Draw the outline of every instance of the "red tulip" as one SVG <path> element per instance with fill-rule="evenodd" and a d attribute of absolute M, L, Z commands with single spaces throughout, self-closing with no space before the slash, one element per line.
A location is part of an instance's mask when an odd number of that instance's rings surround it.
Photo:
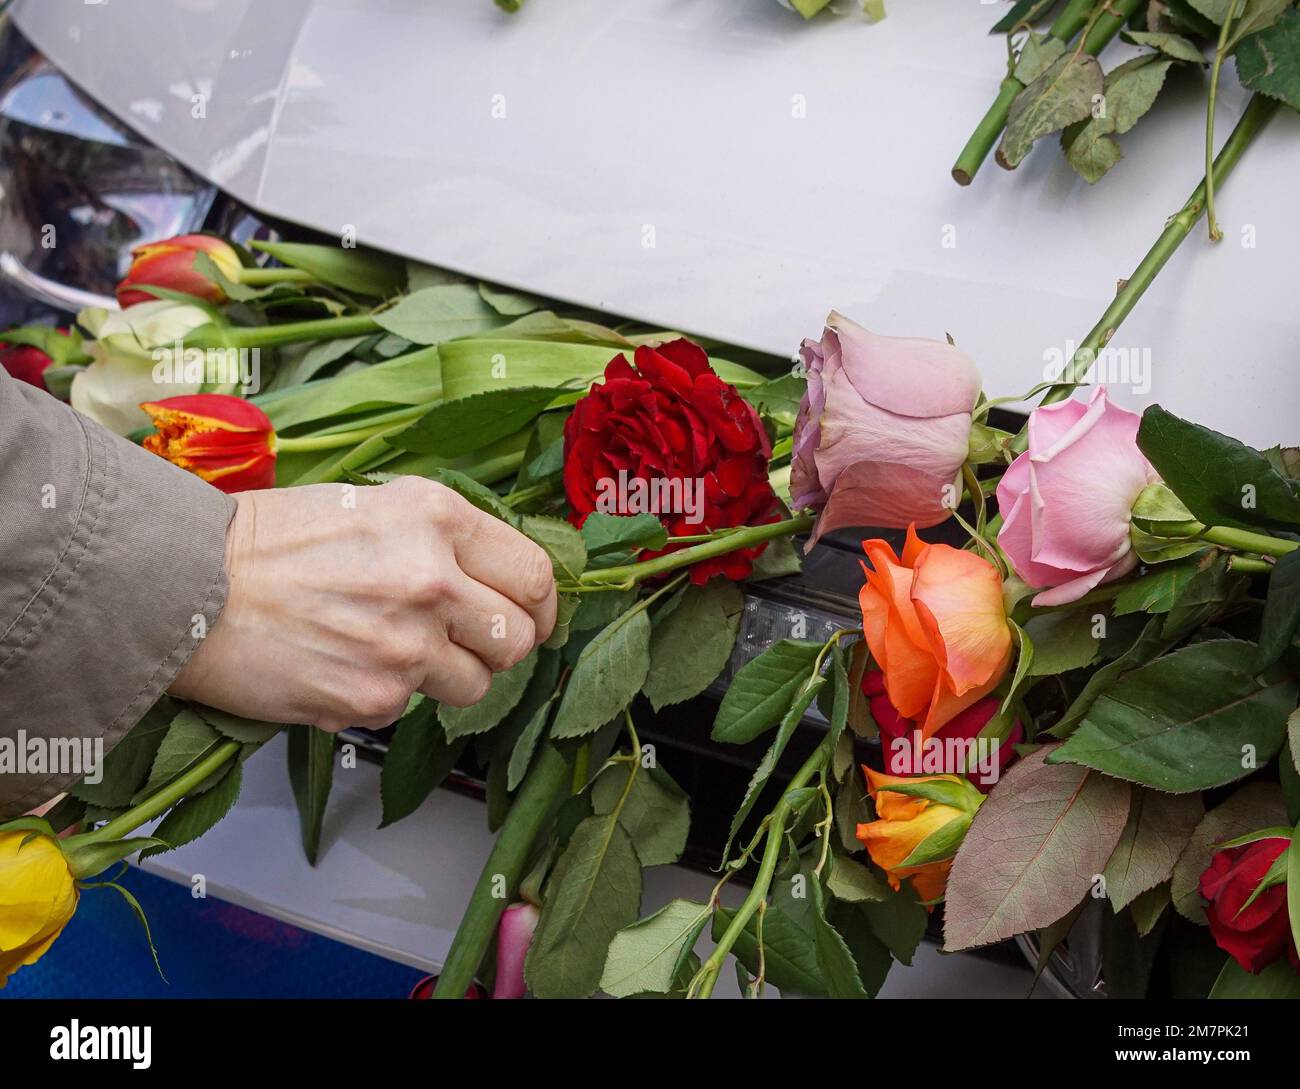
<path fill-rule="evenodd" d="M 150 417 L 157 431 L 144 439 L 143 446 L 228 493 L 273 487 L 275 479 L 276 437 L 270 421 L 263 411 L 244 399 L 232 395 L 210 393 L 179 396 L 140 404 Z"/>
<path fill-rule="evenodd" d="M 0 341 L 0 365 L 14 378 L 32 385 L 43 390 L 47 390 L 43 376 L 46 369 L 54 363 L 51 357 L 39 348 L 28 345 L 11 345 Z"/>
<path fill-rule="evenodd" d="M 118 285 L 116 292 L 118 302 L 124 309 L 139 303 L 157 301 L 158 297 L 138 289 L 138 284 L 159 287 L 194 296 L 219 304 L 227 300 L 221 286 L 193 267 L 196 254 L 202 252 L 209 256 L 228 280 L 237 280 L 242 264 L 236 251 L 224 240 L 206 235 L 194 234 L 179 236 L 137 247 L 132 252 L 133 260 L 126 276 Z"/>

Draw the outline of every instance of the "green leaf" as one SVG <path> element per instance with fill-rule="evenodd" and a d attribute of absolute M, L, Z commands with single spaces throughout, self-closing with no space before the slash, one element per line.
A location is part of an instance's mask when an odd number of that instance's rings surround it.
<path fill-rule="evenodd" d="M 518 526 L 523 533 L 546 551 L 552 560 L 556 580 L 576 581 L 587 565 L 586 547 L 578 530 L 564 520 L 540 515 L 525 515 Z"/>
<path fill-rule="evenodd" d="M 583 649 L 569 678 L 552 731 L 552 736 L 559 738 L 579 737 L 593 732 L 627 707 L 645 682 L 649 670 L 651 625 L 645 608 L 635 607 L 617 618 L 595 636 Z"/>
<path fill-rule="evenodd" d="M 1113 776 L 1171 793 L 1185 793 L 1222 785 L 1246 776 L 1277 752 L 1285 737 L 1286 717 L 1296 702 L 1296 686 L 1289 680 L 1260 681 L 1253 672 L 1255 645 L 1238 640 L 1210 640 L 1192 644 L 1125 675 L 1093 704 L 1077 731 L 1051 755 L 1052 764 L 1079 763 Z"/>
<path fill-rule="evenodd" d="M 1300 823 L 1298 823 L 1292 834 L 1290 843 L 1286 853 L 1287 881 L 1287 899 L 1292 945 L 1300 949 Z"/>
<path fill-rule="evenodd" d="M 180 712 L 172 722 L 156 754 L 148 780 L 132 799 L 132 804 L 137 804 L 185 771 L 219 743 L 220 736 L 205 719 L 193 710 L 187 709 Z"/>
<path fill-rule="evenodd" d="M 104 758 L 100 768 L 101 780 L 93 785 L 82 780 L 69 787 L 69 793 L 78 799 L 101 807 L 112 808 L 128 806 L 148 775 L 160 746 L 178 712 L 179 704 L 164 695 Z"/>
<path fill-rule="evenodd" d="M 162 970 L 147 918 L 143 908 L 134 894 L 123 886 L 115 882 L 106 882 L 103 887 L 111 888 L 117 892 L 128 905 L 143 929 L 150 952 L 159 975 L 166 983 L 166 978 Z"/>
<path fill-rule="evenodd" d="M 642 873 L 632 842 L 614 814 L 588 816 L 577 826 L 551 877 L 548 895 L 526 959 L 526 978 L 530 989 L 537 998 L 580 998 L 590 996 L 600 984 L 611 943 L 618 932 L 636 920 L 641 897 Z"/>
<path fill-rule="evenodd" d="M 706 905 L 677 898 L 651 915 L 620 931 L 611 942 L 599 986 L 602 991 L 614 997 L 624 997 L 645 992 L 666 993 L 672 989 L 680 967 L 690 954 L 711 915 L 711 909 Z"/>
<path fill-rule="evenodd" d="M 793 374 L 788 374 L 764 382 L 742 392 L 742 396 L 763 416 L 774 421 L 783 428 L 793 428 L 807 385 L 806 378 Z"/>
<path fill-rule="evenodd" d="M 1117 594 L 1114 603 L 1114 616 L 1121 616 L 1139 612 L 1156 614 L 1168 612 L 1188 583 L 1201 567 L 1198 561 L 1184 561 L 1159 565 L 1157 569 L 1130 582 Z"/>
<path fill-rule="evenodd" d="M 904 859 L 902 865 L 907 868 L 932 864 L 953 858 L 965 837 L 971 823 L 971 815 L 962 814 L 955 816 L 925 837 Z"/>
<path fill-rule="evenodd" d="M 749 662 L 736 674 L 721 703 L 711 734 L 713 740 L 733 744 L 744 744 L 759 736 L 784 717 L 797 691 L 806 679 L 822 648 L 820 643 L 786 639 L 777 643 Z"/>
<path fill-rule="evenodd" d="M 1032 615 L 1023 626 L 1034 648 L 1034 655 L 1028 670 L 1029 676 L 1056 676 L 1074 669 L 1085 667 L 1095 661 L 1100 644 L 1094 633 L 1094 610 L 1090 608 L 1054 611 Z"/>
<path fill-rule="evenodd" d="M 290 783 L 299 815 L 303 848 L 309 863 L 314 866 L 318 856 L 324 815 L 332 784 L 334 757 L 334 736 L 328 732 L 307 726 L 293 726 L 288 729 L 288 745 L 287 752 Z"/>
<path fill-rule="evenodd" d="M 477 286 L 481 298 L 500 314 L 509 317 L 517 317 L 537 310 L 545 306 L 545 301 L 537 296 L 522 292 L 500 287 L 481 281 Z"/>
<path fill-rule="evenodd" d="M 398 722 L 381 770 L 380 787 L 382 814 L 380 828 L 386 827 L 414 812 L 449 775 L 465 744 L 465 739 L 450 743 L 437 717 L 435 701 L 422 698 Z"/>
<path fill-rule="evenodd" d="M 1250 973 L 1241 968 L 1233 958 L 1228 957 L 1208 996 L 1211 999 L 1300 999 L 1300 976 L 1291 967 L 1285 957 L 1275 962 L 1257 974 Z"/>
<path fill-rule="evenodd" d="M 768 906 L 764 914 L 762 926 L 763 964 L 767 981 L 781 991 L 823 998 L 827 993 L 814 930 L 815 907 L 812 900 L 809 875 L 797 872 L 793 877 L 774 880 Z M 756 914 L 750 918 L 733 947 L 734 956 L 755 976 L 759 968 Z M 730 924 L 735 913 L 720 906 L 714 913 L 713 936 L 715 942 Z"/>
<path fill-rule="evenodd" d="M 752 570 L 746 581 L 751 582 L 780 578 L 799 574 L 802 570 L 803 563 L 801 555 L 790 538 L 783 537 L 771 540 L 754 561 Z"/>
<path fill-rule="evenodd" d="M 518 431 L 535 419 L 560 392 L 551 388 L 526 387 L 495 390 L 437 405 L 408 428 L 386 438 L 390 446 L 408 451 L 454 457 L 470 453 Z"/>
<path fill-rule="evenodd" d="M 1144 937 L 1152 932 L 1171 902 L 1170 882 L 1166 881 L 1140 894 L 1132 902 L 1129 910 L 1135 927 L 1139 935 Z"/>
<path fill-rule="evenodd" d="M 589 555 L 596 556 L 611 552 L 635 549 L 659 550 L 665 547 L 668 534 L 660 520 L 652 514 L 644 513 L 628 516 L 615 515 L 594 511 L 587 516 L 581 528 L 581 533 Z"/>
<path fill-rule="evenodd" d="M 887 882 L 867 866 L 840 855 L 832 855 L 827 888 L 836 899 L 852 903 L 886 900 L 894 895 Z"/>
<path fill-rule="evenodd" d="M 1145 892 L 1168 881 L 1178 859 L 1204 815 L 1204 807 L 1199 794 L 1171 795 L 1136 787 L 1132 794 L 1128 821 L 1121 837 L 1103 872 L 1113 912 L 1119 912 Z"/>
<path fill-rule="evenodd" d="M 1122 39 L 1132 44 L 1149 46 L 1174 59 L 1202 65 L 1205 61 L 1205 54 L 1193 41 L 1179 34 L 1164 32 L 1125 31 L 1120 34 Z"/>
<path fill-rule="evenodd" d="M 435 345 L 501 324 L 500 314 L 480 296 L 477 289 L 469 284 L 443 284 L 423 288 L 403 297 L 393 307 L 373 313 L 374 319 L 382 328 L 415 344 Z"/>
<path fill-rule="evenodd" d="M 974 816 L 974 821 L 953 863 L 946 892 L 945 917 L 945 948 L 953 952 L 998 941 L 1029 930 L 1048 926 L 1071 910 L 1089 892 L 1095 875 L 1102 872 L 1124 830 L 1128 815 L 1130 786 L 1075 765 L 1046 763 L 1053 747 L 1045 746 L 1011 766 Z"/>
<path fill-rule="evenodd" d="M 397 293 L 405 286 L 406 278 L 404 263 L 399 259 L 371 250 L 336 246 L 254 240 L 250 245 L 289 266 L 307 271 L 321 281 L 356 293 L 378 298 L 386 298 Z"/>
<path fill-rule="evenodd" d="M 1300 626 L 1300 549 L 1280 558 L 1270 574 L 1267 595 L 1263 612 L 1256 656 L 1252 668 L 1260 673 L 1277 661 L 1292 643 Z"/>
<path fill-rule="evenodd" d="M 160 839 L 151 835 L 117 840 L 93 841 L 78 844 L 76 836 L 66 841 L 63 847 L 69 867 L 79 881 L 95 876 L 131 855 L 149 848 L 164 848 L 168 846 Z"/>
<path fill-rule="evenodd" d="M 1017 59 L 1013 74 L 1015 79 L 1026 85 L 1031 83 L 1045 72 L 1064 52 L 1067 45 L 1057 37 L 1030 32 L 1026 38 Z"/>
<path fill-rule="evenodd" d="M 569 623 L 574 631 L 587 631 L 608 626 L 615 619 L 626 611 L 637 601 L 639 595 L 636 587 L 628 590 L 611 590 L 579 595 L 579 604 Z"/>
<path fill-rule="evenodd" d="M 507 768 L 507 789 L 512 792 L 522 783 L 530 765 L 537 745 L 544 733 L 554 702 L 554 696 L 537 708 L 530 717 L 513 748 Z"/>
<path fill-rule="evenodd" d="M 809 879 L 814 901 L 814 910 L 812 918 L 815 949 L 820 973 L 824 981 L 827 997 L 835 999 L 866 999 L 868 995 L 864 987 L 851 951 L 845 939 L 826 918 L 824 898 L 821 886 L 814 875 L 810 875 Z"/>
<path fill-rule="evenodd" d="M 201 793 L 189 795 L 167 813 L 153 833 L 163 844 L 142 851 L 140 858 L 144 859 L 187 844 L 199 838 L 223 819 L 234 806 L 242 787 L 242 768 L 237 761 L 232 761 L 228 772 L 220 777 L 215 786 Z"/>
<path fill-rule="evenodd" d="M 1187 919 L 1202 924 L 1206 922 L 1203 904 L 1199 891 L 1199 878 L 1208 867 L 1219 843 L 1259 828 L 1286 822 L 1286 813 L 1280 790 L 1275 783 L 1253 782 L 1243 786 L 1218 806 L 1209 810 L 1197 826 L 1175 865 L 1171 882 L 1171 896 L 1176 910 Z"/>
<path fill-rule="evenodd" d="M 1094 57 L 1072 50 L 1054 62 L 1016 97 L 1010 108 L 1006 129 L 996 153 L 998 164 L 1013 170 L 1025 157 L 1036 140 L 1090 116 L 1094 97 L 1103 93 L 1102 69 Z"/>
<path fill-rule="evenodd" d="M 1138 445 L 1160 475 L 1198 520 L 1208 525 L 1226 525 L 1240 528 L 1300 526 L 1300 497 L 1286 479 L 1279 475 L 1264 455 L 1227 436 L 1176 417 L 1156 404 L 1145 410 L 1137 437 Z"/>
<path fill-rule="evenodd" d="M 272 723 L 248 719 L 203 705 L 195 705 L 193 710 L 224 737 L 238 741 L 244 744 L 264 744 L 286 727 L 282 724 Z"/>
<path fill-rule="evenodd" d="M 1285 12 L 1275 25 L 1261 30 L 1242 39 L 1236 49 L 1237 71 L 1241 82 L 1252 90 L 1280 100 L 1293 109 L 1300 110 L 1300 12 L 1293 9 Z"/>
<path fill-rule="evenodd" d="M 618 813 L 619 822 L 630 837 L 642 867 L 675 863 L 685 848 L 690 826 L 690 805 L 688 797 L 666 772 L 657 767 L 639 768 L 626 799 Z M 612 812 L 619 806 L 631 770 L 626 763 L 606 768 L 592 786 L 591 796 L 594 812 L 602 815 Z"/>
<path fill-rule="evenodd" d="M 873 818 L 866 804 L 866 792 L 859 774 L 851 774 L 839 787 L 835 794 L 834 803 L 834 817 L 841 845 L 846 852 L 855 853 L 862 850 L 862 844 L 856 839 L 856 829 L 859 824 L 868 822 Z"/>
<path fill-rule="evenodd" d="M 438 468 L 427 473 L 428 478 L 453 490 L 479 509 L 516 528 L 522 524 L 522 519 L 489 488 L 458 471 L 448 468 Z"/>
<path fill-rule="evenodd" d="M 726 667 L 731 655 L 739 629 L 744 603 L 743 594 L 735 584 L 723 579 L 712 579 L 702 587 L 689 586 L 678 605 L 662 620 L 655 624 L 650 642 L 650 664 L 643 690 L 655 710 L 690 699 L 704 692 Z"/>
<path fill-rule="evenodd" d="M 519 702 L 537 666 L 539 652 L 535 649 L 509 670 L 493 675 L 488 693 L 477 704 L 458 709 L 445 704 L 439 706 L 438 717 L 446 733 L 446 739 L 451 743 L 463 737 L 487 732 L 497 726 Z"/>
<path fill-rule="evenodd" d="M 926 908 L 919 900 L 910 882 L 904 881 L 899 890 L 878 901 L 866 901 L 861 908 L 872 930 L 900 963 L 910 966 L 916 950 L 926 930 L 929 914 Z"/>
<path fill-rule="evenodd" d="M 1070 165 L 1090 183 L 1095 183 L 1121 156 L 1119 146 L 1110 136 L 1128 132 L 1152 106 L 1162 87 L 1173 58 L 1148 53 L 1125 62 L 1106 75 L 1103 88 L 1102 110 L 1063 134 L 1062 142 Z"/>

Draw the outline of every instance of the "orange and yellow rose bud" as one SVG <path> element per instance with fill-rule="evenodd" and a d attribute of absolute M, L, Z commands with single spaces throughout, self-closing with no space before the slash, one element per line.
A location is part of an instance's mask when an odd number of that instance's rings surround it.
<path fill-rule="evenodd" d="M 270 420 L 261 409 L 240 397 L 212 393 L 173 397 L 141 404 L 157 431 L 144 439 L 143 446 L 228 493 L 273 487 L 275 481 L 276 437 Z"/>
<path fill-rule="evenodd" d="M 0 831 L 0 990 L 18 968 L 36 962 L 50 947 L 73 916 L 78 902 L 78 888 L 67 861 L 55 838 L 41 833 L 24 830 Z"/>
<path fill-rule="evenodd" d="M 208 235 L 190 234 L 171 238 L 137 247 L 132 251 L 132 262 L 126 276 L 118 285 L 116 292 L 118 303 L 124 309 L 139 303 L 157 301 L 158 296 L 139 289 L 143 286 L 159 287 L 197 297 L 219 304 L 227 300 L 222 287 L 194 267 L 196 254 L 205 253 L 213 261 L 224 276 L 231 281 L 238 280 L 242 264 L 236 251 L 225 241 Z"/>
<path fill-rule="evenodd" d="M 903 880 L 909 878 L 919 898 L 928 903 L 942 899 L 953 859 L 984 796 L 965 778 L 953 775 L 925 776 L 892 776 L 863 767 L 877 820 L 857 825 L 856 835 L 874 863 L 884 871 L 892 888 L 899 889 Z"/>
<path fill-rule="evenodd" d="M 921 724 L 923 737 L 928 739 L 953 718 L 991 692 L 1004 677 L 1012 660 L 1012 635 L 1005 612 L 1001 580 L 997 569 L 982 556 L 943 544 L 925 544 L 910 526 L 901 559 L 887 542 L 877 538 L 863 543 L 872 568 L 863 567 L 867 581 L 860 593 L 864 632 L 873 658 L 883 673 L 885 692 L 900 715 Z"/>

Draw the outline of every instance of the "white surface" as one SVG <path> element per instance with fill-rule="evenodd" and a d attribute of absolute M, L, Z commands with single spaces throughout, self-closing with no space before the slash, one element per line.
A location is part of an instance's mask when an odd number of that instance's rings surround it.
<path fill-rule="evenodd" d="M 362 242 L 517 286 L 786 354 L 835 307 L 882 333 L 954 337 L 981 365 L 991 395 L 1019 394 L 1041 378 L 1047 354 L 1082 336 L 1202 175 L 1204 74 L 1176 72 L 1155 110 L 1121 141 L 1127 158 L 1094 189 L 1074 177 L 1049 138 L 1014 175 L 987 164 L 969 191 L 954 186 L 948 168 L 993 96 L 1004 66 L 1004 41 L 984 33 L 1003 8 L 969 0 L 891 0 L 888 19 L 874 27 L 856 15 L 803 22 L 772 0 L 531 0 L 513 17 L 480 0 L 18 0 L 14 17 L 39 46 L 95 96 L 152 140 L 256 208 L 333 233 L 354 224 Z M 1124 326 L 1113 345 L 1151 354 L 1152 385 L 1145 397 L 1117 391 L 1131 405 L 1152 400 L 1259 445 L 1295 440 L 1297 311 L 1290 258 L 1300 247 L 1294 178 L 1300 175 L 1300 120 L 1284 109 L 1220 193 L 1225 242 L 1212 248 L 1198 229 Z M 1225 137 L 1246 99 L 1228 72 L 1218 129 Z M 192 117 L 193 94 L 209 94 L 205 119 Z M 642 247 L 644 226 L 654 226 L 656 248 Z M 956 248 L 942 246 L 946 226 L 955 230 Z M 1249 224 L 1257 248 L 1240 244 Z"/>
<path fill-rule="evenodd" d="M 243 789 L 236 807 L 217 827 L 192 845 L 146 860 L 143 869 L 188 886 L 197 873 L 205 877 L 209 894 L 430 972 L 438 971 L 492 841 L 482 803 L 439 789 L 417 813 L 380 832 L 378 767 L 361 760 L 353 770 L 337 766 L 318 865 L 309 867 L 299 845 L 298 823 L 285 768 L 284 739 L 276 738 L 245 765 Z M 1031 973 L 967 955 L 941 956 L 932 945 L 923 944 L 913 968 L 893 967 L 882 994 L 889 997 L 1023 997 L 1028 991 Z M 676 897 L 705 900 L 715 880 L 675 865 L 646 870 L 643 916 Z M 737 997 L 736 973 L 730 967 L 721 975 L 716 995 Z M 733 905 L 743 898 L 743 889 L 729 889 L 723 901 Z M 707 935 L 698 948 L 707 949 Z"/>

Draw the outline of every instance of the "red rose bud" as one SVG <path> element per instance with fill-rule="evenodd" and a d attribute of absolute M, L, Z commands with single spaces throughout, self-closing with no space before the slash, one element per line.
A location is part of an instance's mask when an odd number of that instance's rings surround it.
<path fill-rule="evenodd" d="M 508 907 L 503 914 L 498 929 L 497 963 L 493 999 L 518 999 L 524 997 L 526 986 L 524 975 L 525 959 L 540 916 L 538 908 L 529 902 L 519 902 Z"/>
<path fill-rule="evenodd" d="M 1294 967 L 1300 972 L 1300 961 L 1292 944 L 1285 883 L 1274 885 L 1251 899 L 1276 859 L 1291 844 L 1287 838 L 1271 837 L 1241 846 L 1226 848 L 1215 853 L 1209 866 L 1200 877 L 1199 890 L 1207 902 L 1205 910 L 1211 933 L 1217 945 L 1231 956 L 1246 972 L 1259 973 L 1287 952 Z"/>
<path fill-rule="evenodd" d="M 51 357 L 39 348 L 28 345 L 11 345 L 0 341 L 0 365 L 14 378 L 32 385 L 43 390 L 48 390 L 43 377 L 45 371 L 54 363 Z"/>
<path fill-rule="evenodd" d="M 959 766 L 967 766 L 965 776 L 981 793 L 988 794 L 999 780 L 1003 771 L 1017 757 L 1013 746 L 1024 739 L 1023 725 L 1017 719 L 1008 735 L 994 746 L 993 739 L 984 739 L 988 749 L 981 749 L 980 732 L 999 710 L 1000 700 L 985 696 L 949 720 L 928 739 L 921 741 L 921 724 L 902 717 L 885 692 L 883 671 L 873 668 L 864 673 L 861 687 L 880 733 L 886 772 L 892 775 L 957 774 Z"/>
<path fill-rule="evenodd" d="M 223 394 L 208 393 L 173 397 L 141 404 L 158 431 L 144 439 L 144 448 L 197 475 L 227 493 L 273 487 L 275 479 L 275 434 L 269 419 L 261 409 L 239 397 Z"/>
<path fill-rule="evenodd" d="M 157 301 L 158 296 L 137 289 L 139 284 L 158 287 L 198 297 L 217 304 L 227 301 L 222 287 L 194 268 L 195 255 L 201 251 L 209 256 L 228 280 L 237 281 L 242 264 L 238 255 L 231 246 L 221 239 L 206 235 L 193 234 L 180 236 L 140 246 L 132 250 L 133 260 L 126 276 L 118 285 L 116 292 L 118 303 L 124 309 L 139 303 Z"/>
<path fill-rule="evenodd" d="M 607 365 L 604 376 L 576 405 L 565 426 L 564 485 L 573 511 L 569 519 L 579 527 L 594 510 L 613 515 L 655 514 L 671 536 L 695 536 L 731 527 L 770 523 L 778 518 L 777 501 L 768 479 L 770 442 L 755 410 L 711 369 L 706 352 L 686 339 L 679 339 L 656 347 L 642 346 L 635 350 L 635 367 L 620 354 Z M 699 562 L 690 569 L 691 581 L 700 586 L 717 574 L 735 580 L 745 578 L 765 544 Z M 673 546 L 660 552 L 644 551 L 639 558 L 648 559 L 683 546 Z"/>

